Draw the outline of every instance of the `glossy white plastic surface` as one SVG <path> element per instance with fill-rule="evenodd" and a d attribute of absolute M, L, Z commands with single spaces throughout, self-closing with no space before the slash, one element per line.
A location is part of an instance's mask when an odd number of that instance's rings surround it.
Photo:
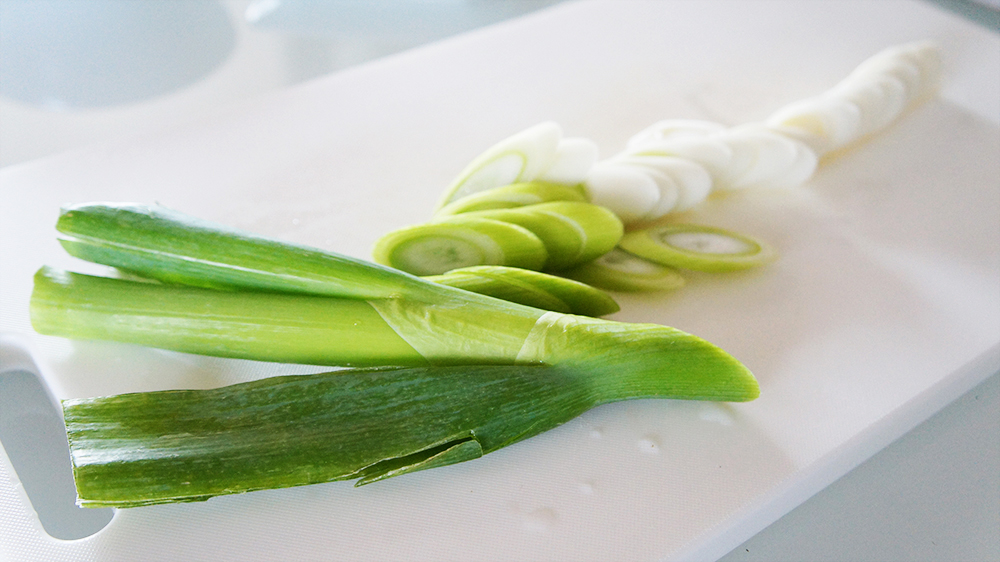
<path fill-rule="evenodd" d="M 762 119 L 783 104 L 823 91 L 886 45 L 928 38 L 940 41 L 946 71 L 942 95 L 859 147 L 824 160 L 813 178 L 797 190 L 749 191 L 709 200 L 685 217 L 752 235 L 774 244 L 782 257 L 767 269 L 725 276 L 697 275 L 676 294 L 621 296 L 620 320 L 666 323 L 710 339 L 744 361 L 761 380 L 762 398 L 744 405 L 640 400 L 598 408 L 553 431 L 478 460 L 359 488 L 337 483 L 213 499 L 205 503 L 120 510 L 103 532 L 79 541 L 56 541 L 43 533 L 4 456 L 0 455 L 0 558 L 17 560 L 300 559 L 518 560 L 707 559 L 720 556 L 1000 368 L 1000 116 L 997 112 L 1000 39 L 965 22 L 918 3 L 714 2 L 612 2 L 570 4 L 350 70 L 233 109 L 205 123 L 156 138 L 64 155 L 0 171 L 0 329 L 29 351 L 56 398 L 167 388 L 208 387 L 269 375 L 318 369 L 203 358 L 112 343 L 74 342 L 33 335 L 26 314 L 32 274 L 42 263 L 87 272 L 101 269 L 66 257 L 56 242 L 53 228 L 60 204 L 97 200 L 155 201 L 199 217 L 363 258 L 381 233 L 428 219 L 444 186 L 480 151 L 510 134 L 551 118 L 568 134 L 594 139 L 605 156 L 621 150 L 629 136 L 662 118 L 708 119 L 733 125 Z"/>

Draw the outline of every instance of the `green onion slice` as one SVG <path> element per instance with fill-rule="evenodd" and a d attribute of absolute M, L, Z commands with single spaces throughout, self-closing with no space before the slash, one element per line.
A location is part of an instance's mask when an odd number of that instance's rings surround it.
<path fill-rule="evenodd" d="M 555 122 L 544 122 L 520 132 L 496 144 L 474 159 L 448 187 L 438 206 L 440 208 L 452 202 L 472 194 L 510 184 L 534 179 L 542 172 L 550 167 L 556 158 L 557 150 L 562 134 L 561 128 Z"/>
<path fill-rule="evenodd" d="M 549 271 L 558 271 L 595 258 L 612 249 L 622 237 L 624 227 L 615 214 L 606 208 L 588 203 L 563 201 L 558 201 L 508 209 L 499 209 L 469 213 L 461 216 L 472 216 L 492 219 L 519 225 L 534 233 L 545 245 L 548 255 L 544 268 Z"/>
<path fill-rule="evenodd" d="M 376 262 L 419 276 L 436 275 L 457 268 L 478 265 L 505 265 L 530 269 L 541 269 L 549 256 L 544 244 L 537 235 L 518 225 L 489 218 L 460 215 L 436 222 L 412 226 L 394 231 L 380 238 L 374 246 L 373 255 Z"/>
<path fill-rule="evenodd" d="M 622 249 L 645 259 L 664 265 L 677 268 L 712 272 L 737 270 L 759 266 L 774 258 L 775 253 L 771 247 L 750 237 L 715 227 L 691 224 L 675 224 L 655 227 L 626 234 L 619 244 Z"/>
<path fill-rule="evenodd" d="M 537 181 L 512 184 L 473 194 L 455 201 L 441 208 L 434 216 L 440 217 L 476 211 L 511 208 L 553 201 L 572 201 L 585 202 L 586 198 L 581 185 L 573 186 Z"/>
<path fill-rule="evenodd" d="M 684 278 L 673 268 L 654 263 L 619 249 L 615 248 L 602 257 L 559 274 L 595 287 L 611 291 L 626 292 L 667 291 L 678 289 L 685 284 Z"/>
<path fill-rule="evenodd" d="M 454 287 L 546 310 L 589 316 L 601 316 L 619 311 L 617 303 L 606 293 L 583 283 L 560 277 L 523 269 L 498 266 L 476 266 L 450 271 L 443 275 L 428 277 L 432 281 Z"/>

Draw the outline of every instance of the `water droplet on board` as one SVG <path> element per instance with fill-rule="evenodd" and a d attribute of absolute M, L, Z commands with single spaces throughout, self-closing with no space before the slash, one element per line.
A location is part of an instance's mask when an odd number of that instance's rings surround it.
<path fill-rule="evenodd" d="M 647 435 L 640 439 L 637 443 L 640 450 L 644 453 L 654 455 L 659 454 L 660 450 L 660 445 L 659 438 L 655 435 Z"/>
<path fill-rule="evenodd" d="M 585 481 L 578 484 L 578 490 L 581 494 L 586 495 L 593 495 L 595 490 L 594 485 L 591 481 Z"/>
<path fill-rule="evenodd" d="M 522 526 L 526 531 L 535 532 L 544 532 L 548 530 L 556 523 L 558 518 L 555 510 L 546 507 L 535 510 L 525 515 L 522 521 Z"/>
<path fill-rule="evenodd" d="M 591 438 L 597 439 L 601 439 L 603 436 L 603 429 L 601 428 L 592 428 L 589 434 Z"/>
<path fill-rule="evenodd" d="M 725 426 L 731 426 L 733 423 L 733 416 L 721 406 L 714 404 L 705 404 L 701 406 L 699 413 L 699 418 L 705 421 L 716 423 Z"/>

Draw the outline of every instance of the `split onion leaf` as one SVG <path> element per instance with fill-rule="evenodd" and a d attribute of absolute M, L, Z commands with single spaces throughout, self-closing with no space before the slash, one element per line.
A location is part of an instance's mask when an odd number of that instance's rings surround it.
<path fill-rule="evenodd" d="M 623 376 L 594 375 L 583 365 L 490 365 L 349 370 L 313 375 L 281 376 L 214 389 L 162 391 L 63 401 L 63 409 L 79 503 L 82 507 L 134 507 L 176 502 L 204 501 L 216 496 L 342 480 L 355 480 L 358 486 L 409 473 L 475 459 L 558 426 L 600 404 L 640 397 L 672 397 L 682 390 L 663 376 L 630 377 L 625 363 Z M 700 369 L 705 366 L 680 354 L 684 367 Z M 734 381 L 722 375 L 715 380 L 731 386 Z M 744 388 L 749 397 L 756 390 Z"/>
<path fill-rule="evenodd" d="M 426 278 L 434 282 L 545 310 L 596 317 L 617 312 L 620 308 L 612 298 L 602 291 L 586 284 L 561 277 L 524 269 L 499 266 L 476 266 L 449 271 L 445 274 Z"/>
<path fill-rule="evenodd" d="M 372 369 L 299 376 L 281 376 L 209 390 L 164 391 L 65 401 L 63 407 L 80 506 L 87 507 L 127 507 L 206 500 L 214 496 L 342 480 L 355 480 L 358 486 L 394 476 L 471 460 L 564 423 L 597 404 L 601 396 L 586 377 L 570 369 L 545 366 L 463 366 L 455 367 Z"/>

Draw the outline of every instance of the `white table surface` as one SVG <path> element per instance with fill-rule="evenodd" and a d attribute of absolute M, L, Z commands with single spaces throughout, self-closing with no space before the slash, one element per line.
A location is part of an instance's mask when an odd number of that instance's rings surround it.
<path fill-rule="evenodd" d="M 1000 558 L 1000 422 L 1000 377 L 995 375 L 723 558 L 727 560 L 987 560 Z M 293 11 L 286 21 L 267 11 L 267 2 L 225 2 L 223 6 L 235 24 L 236 46 L 229 58 L 198 81 L 118 105 L 80 108 L 65 104 L 46 106 L 0 97 L 0 165 L 11 166 L 67 149 L 78 149 L 101 142 L 118 142 L 130 136 L 151 137 L 187 126 L 193 126 L 237 102 L 277 91 L 318 74 L 334 71 L 451 33 L 446 28 L 412 31 L 410 35 L 391 36 L 378 29 L 338 35 L 317 31 L 316 21 L 297 20 Z M 469 16 L 457 25 L 469 28 L 513 14 L 513 10 L 504 13 Z M 546 2 L 526 2 L 519 8 L 527 11 Z M 248 24 L 247 14 L 258 20 Z"/>

